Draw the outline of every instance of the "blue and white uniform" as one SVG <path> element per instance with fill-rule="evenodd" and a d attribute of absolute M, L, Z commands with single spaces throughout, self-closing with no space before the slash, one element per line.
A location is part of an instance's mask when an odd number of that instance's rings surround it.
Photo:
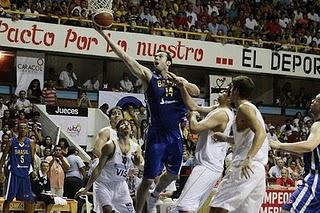
<path fill-rule="evenodd" d="M 147 107 L 149 119 L 149 127 L 146 134 L 146 150 L 145 154 L 144 177 L 147 178 L 152 179 L 161 174 L 165 164 L 166 169 L 169 173 L 178 175 L 182 163 L 183 147 L 183 139 L 180 127 L 180 123 L 187 111 L 181 96 L 179 88 L 171 81 L 162 77 L 162 76 L 153 73 L 151 80 L 150 80 L 148 88 L 145 94 L 147 103 Z"/>
<path fill-rule="evenodd" d="M 299 185 L 295 192 L 291 196 L 289 200 L 284 204 L 283 209 L 292 212 L 300 212 L 309 213 L 320 212 L 320 182 L 319 178 L 320 168 L 320 144 L 311 152 L 305 153 L 303 157 L 304 161 L 304 165 L 305 175 L 302 185 Z"/>
<path fill-rule="evenodd" d="M 31 143 L 29 138 L 25 138 L 24 143 L 20 144 L 17 138 L 13 136 L 10 151 L 9 168 L 9 172 L 8 187 L 5 200 L 12 202 L 11 201 L 15 198 L 22 201 L 33 201 L 34 199 L 32 193 L 31 184 L 29 176 L 30 168 L 32 164 L 32 160 Z"/>

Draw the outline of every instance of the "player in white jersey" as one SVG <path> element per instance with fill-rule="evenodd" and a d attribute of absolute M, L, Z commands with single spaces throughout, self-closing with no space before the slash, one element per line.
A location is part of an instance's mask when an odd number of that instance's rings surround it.
<path fill-rule="evenodd" d="M 224 178 L 219 187 L 218 191 L 211 204 L 210 213 L 224 212 L 249 213 L 258 213 L 265 194 L 265 166 L 268 160 L 268 141 L 266 137 L 265 124 L 261 114 L 257 108 L 253 104 L 248 101 L 254 89 L 254 83 L 249 77 L 243 76 L 233 78 L 231 89 L 231 101 L 237 106 L 237 114 L 232 128 L 233 132 L 233 137 L 229 137 L 219 133 L 215 133 L 214 137 L 219 140 L 234 143 L 233 159 L 231 165 L 231 170 Z"/>
<path fill-rule="evenodd" d="M 126 182 L 128 174 L 128 170 L 133 167 L 134 164 L 139 167 L 142 160 L 141 150 L 138 144 L 135 143 L 129 138 L 132 131 L 130 123 L 128 120 L 124 119 L 119 121 L 116 127 L 118 135 L 118 140 L 110 140 L 102 149 L 98 165 L 94 170 L 88 181 L 86 187 L 77 192 L 76 196 L 80 196 L 86 194 L 94 182 L 98 186 L 94 189 L 97 196 L 97 200 L 101 208 L 100 212 L 106 213 L 117 212 L 122 213 L 135 212 L 128 186 Z"/>
<path fill-rule="evenodd" d="M 227 135 L 230 134 L 232 124 L 234 120 L 234 114 L 230 109 L 230 98 L 229 89 L 222 90 L 219 95 L 218 100 L 219 105 L 210 107 L 200 107 L 191 97 L 186 90 L 183 83 L 184 82 L 176 82 L 180 89 L 183 100 L 190 111 L 189 122 L 191 131 L 197 133 L 201 133 L 197 143 L 195 153 L 196 161 L 196 165 L 193 169 L 191 174 L 189 177 L 177 202 L 177 207 L 180 212 L 196 212 L 206 200 L 212 191 L 213 187 L 222 175 L 224 167 L 224 160 L 228 147 L 228 143 L 219 143 L 213 140 L 212 135 L 216 132 L 221 132 Z M 199 112 L 207 114 L 205 118 L 198 123 L 197 119 Z"/>

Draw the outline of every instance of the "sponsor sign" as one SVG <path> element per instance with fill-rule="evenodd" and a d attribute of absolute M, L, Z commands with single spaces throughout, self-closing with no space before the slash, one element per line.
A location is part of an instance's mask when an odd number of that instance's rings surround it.
<path fill-rule="evenodd" d="M 210 92 L 210 104 L 211 106 L 217 104 L 218 104 L 217 99 L 219 95 L 219 92 L 223 89 L 224 89 L 232 82 L 232 78 L 227 76 L 215 75 L 211 75 L 209 76 Z"/>
<path fill-rule="evenodd" d="M 87 145 L 88 127 L 88 109 L 86 108 L 69 107 L 53 106 L 48 106 L 47 104 L 46 108 L 46 112 L 49 114 L 49 118 L 54 122 L 63 130 L 69 134 L 69 136 L 73 138 L 75 142 L 76 142 L 80 145 L 86 146 Z"/>
<path fill-rule="evenodd" d="M 88 117 L 88 109 L 86 108 L 70 107 L 54 106 L 46 105 L 46 112 L 51 115 L 55 115 L 70 116 L 75 116 Z"/>
<path fill-rule="evenodd" d="M 17 87 L 15 93 L 17 96 L 19 93 L 19 91 L 23 90 L 27 91 L 30 84 L 32 80 L 37 79 L 39 80 L 41 89 L 43 88 L 44 80 L 44 65 L 45 63 L 44 54 L 40 54 L 44 56 L 40 57 L 28 57 L 20 56 L 18 55 L 16 59 L 16 65 Z"/>
<path fill-rule="evenodd" d="M 279 51 L 274 51 L 269 49 L 257 48 L 248 48 L 238 45 L 184 39 L 125 32 L 108 31 L 109 35 L 124 51 L 137 60 L 149 61 L 153 61 L 153 56 L 159 49 L 168 51 L 171 55 L 175 64 L 223 69 L 234 70 L 244 73 L 259 73 L 283 75 L 298 77 L 313 78 L 320 78 L 320 56 L 293 52 Z M 99 33 L 93 29 L 70 26 L 20 20 L 15 22 L 8 18 L 0 18 L 0 45 L 7 47 L 22 48 L 30 50 L 37 50 L 61 52 L 66 53 L 91 55 L 109 57 L 116 57 L 111 48 Z"/>

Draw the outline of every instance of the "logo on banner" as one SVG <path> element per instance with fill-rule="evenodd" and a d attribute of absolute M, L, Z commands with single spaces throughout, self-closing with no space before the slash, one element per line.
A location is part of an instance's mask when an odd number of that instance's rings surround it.
<path fill-rule="evenodd" d="M 73 116 L 80 116 L 87 117 L 88 115 L 88 109 L 86 108 L 68 107 L 55 106 L 51 106 L 47 105 L 46 107 L 46 111 L 48 114 L 55 115 Z"/>
<path fill-rule="evenodd" d="M 81 125 L 82 124 L 78 123 L 67 127 L 67 133 L 68 133 L 72 136 L 79 136 L 81 131 Z"/>
<path fill-rule="evenodd" d="M 21 72 L 33 74 L 38 74 L 39 72 L 43 72 L 44 66 L 44 59 L 42 58 L 37 58 L 36 63 L 32 63 L 32 61 L 31 60 L 27 61 L 24 62 L 26 63 L 18 63 L 17 66 L 18 70 Z"/>

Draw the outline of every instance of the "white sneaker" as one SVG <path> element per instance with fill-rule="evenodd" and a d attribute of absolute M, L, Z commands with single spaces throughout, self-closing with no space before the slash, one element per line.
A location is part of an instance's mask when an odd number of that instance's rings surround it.
<path fill-rule="evenodd" d="M 150 213 L 157 213 L 157 209 L 156 206 L 159 200 L 160 199 L 155 197 L 151 194 L 153 193 L 149 193 L 147 201 L 147 212 Z"/>

